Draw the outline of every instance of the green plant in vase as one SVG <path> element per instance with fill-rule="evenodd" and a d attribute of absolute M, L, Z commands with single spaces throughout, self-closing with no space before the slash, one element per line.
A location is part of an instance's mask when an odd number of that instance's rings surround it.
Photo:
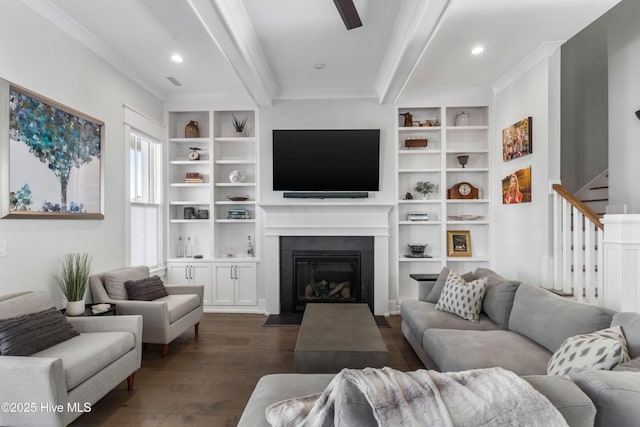
<path fill-rule="evenodd" d="M 244 132 L 247 120 L 248 120 L 248 116 L 245 116 L 245 118 L 241 120 L 237 119 L 234 114 L 233 116 L 232 114 L 232 120 L 233 126 L 237 134 L 242 135 L 244 135 Z"/>
<path fill-rule="evenodd" d="M 62 269 L 61 274 L 55 277 L 57 283 L 68 302 L 67 303 L 67 315 L 78 315 L 84 313 L 84 297 L 86 292 L 87 284 L 91 271 L 91 260 L 88 254 L 84 253 L 72 253 L 62 256 L 59 261 Z"/>
<path fill-rule="evenodd" d="M 418 181 L 414 187 L 414 191 L 418 192 L 422 197 L 423 199 L 427 199 L 429 194 L 433 193 L 435 191 L 436 185 L 428 181 Z"/>

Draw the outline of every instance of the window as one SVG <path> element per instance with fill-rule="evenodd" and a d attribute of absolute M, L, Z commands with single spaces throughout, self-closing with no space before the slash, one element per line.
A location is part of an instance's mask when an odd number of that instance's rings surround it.
<path fill-rule="evenodd" d="M 161 142 L 167 133 L 163 125 L 146 115 L 126 105 L 123 105 L 124 119 L 124 153 L 128 159 L 123 172 L 125 179 L 126 208 L 124 213 L 126 240 L 124 248 L 125 258 L 130 265 L 146 265 L 157 272 L 164 267 L 164 231 L 163 182 L 162 161 L 163 151 Z"/>
<path fill-rule="evenodd" d="M 131 129 L 129 136 L 129 174 L 130 208 L 130 265 L 146 265 L 150 267 L 162 265 L 162 153 L 160 141 Z"/>

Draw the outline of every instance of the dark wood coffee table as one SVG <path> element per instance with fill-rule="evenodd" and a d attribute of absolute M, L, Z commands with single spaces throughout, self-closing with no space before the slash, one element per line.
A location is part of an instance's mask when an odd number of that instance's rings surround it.
<path fill-rule="evenodd" d="M 300 373 L 336 373 L 345 368 L 354 368 L 359 369 L 367 367 L 379 368 L 388 365 L 388 350 L 367 304 L 354 304 L 310 303 L 306 306 L 295 349 L 294 371 Z"/>

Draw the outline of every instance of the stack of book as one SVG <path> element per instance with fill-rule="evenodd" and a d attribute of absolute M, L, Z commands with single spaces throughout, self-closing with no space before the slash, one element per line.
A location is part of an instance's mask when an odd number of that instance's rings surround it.
<path fill-rule="evenodd" d="M 184 182 L 187 183 L 202 183 L 204 182 L 201 174 L 197 172 L 187 172 L 185 176 Z"/>
<path fill-rule="evenodd" d="M 249 219 L 251 218 L 250 213 L 248 210 L 244 209 L 230 209 L 228 212 L 227 219 Z"/>

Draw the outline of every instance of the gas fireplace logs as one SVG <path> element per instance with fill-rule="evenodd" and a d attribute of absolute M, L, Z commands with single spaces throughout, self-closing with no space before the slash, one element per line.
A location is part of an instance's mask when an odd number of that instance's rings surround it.
<path fill-rule="evenodd" d="M 324 299 L 333 297 L 338 298 L 338 294 L 342 298 L 351 298 L 351 289 L 352 284 L 348 281 L 339 283 L 333 282 L 329 283 L 324 280 L 317 282 L 312 281 L 312 282 L 306 285 L 305 290 L 305 297 L 308 299 Z"/>

